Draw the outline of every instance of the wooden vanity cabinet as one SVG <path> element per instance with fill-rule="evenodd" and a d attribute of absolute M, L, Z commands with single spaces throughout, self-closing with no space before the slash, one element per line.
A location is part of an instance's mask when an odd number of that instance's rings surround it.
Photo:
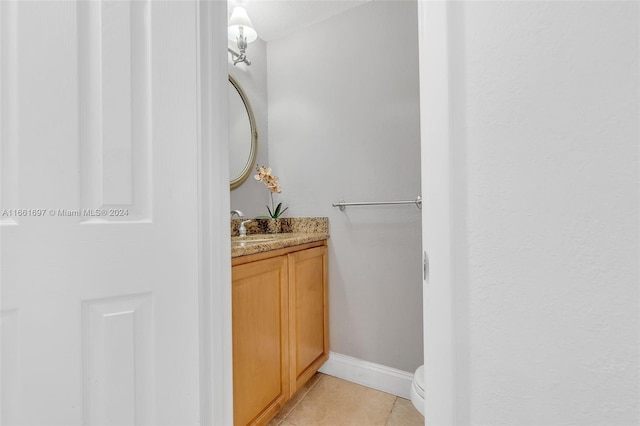
<path fill-rule="evenodd" d="M 264 425 L 279 412 L 289 398 L 311 378 L 328 357 L 327 296 L 327 252 L 326 241 L 322 241 L 232 259 L 232 288 L 234 425 Z"/>

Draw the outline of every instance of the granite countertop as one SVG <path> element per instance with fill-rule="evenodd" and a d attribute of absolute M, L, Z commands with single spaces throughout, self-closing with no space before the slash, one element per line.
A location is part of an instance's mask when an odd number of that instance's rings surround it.
<path fill-rule="evenodd" d="M 328 218 L 281 218 L 282 225 L 281 232 L 274 234 L 269 234 L 265 233 L 266 223 L 264 219 L 255 219 L 246 225 L 248 235 L 245 237 L 240 237 L 237 230 L 239 226 L 240 220 L 236 219 L 232 219 L 231 256 L 233 258 L 258 253 L 299 245 L 307 243 L 326 240 L 329 238 L 328 227 Z"/>
<path fill-rule="evenodd" d="M 328 233 L 280 233 L 278 234 L 255 234 L 244 237 L 232 236 L 231 249 L 231 254 L 232 258 L 268 251 L 284 248 L 307 243 L 325 240 L 329 238 Z"/>

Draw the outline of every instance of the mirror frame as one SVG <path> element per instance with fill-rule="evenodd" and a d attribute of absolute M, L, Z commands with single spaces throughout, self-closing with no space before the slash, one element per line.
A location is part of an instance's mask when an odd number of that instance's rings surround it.
<path fill-rule="evenodd" d="M 237 80 L 229 73 L 229 81 L 237 91 L 243 102 L 249 118 L 251 133 L 251 151 L 244 170 L 234 179 L 230 180 L 230 189 L 232 190 L 240 186 L 248 177 L 252 172 L 257 156 L 257 149 L 258 135 L 254 113 L 252 108 L 244 91 Z"/>

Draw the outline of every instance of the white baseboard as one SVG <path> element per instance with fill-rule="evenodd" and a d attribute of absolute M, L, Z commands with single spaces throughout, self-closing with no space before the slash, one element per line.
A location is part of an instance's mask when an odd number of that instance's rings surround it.
<path fill-rule="evenodd" d="M 413 379 L 413 373 L 411 373 L 337 353 L 330 352 L 329 358 L 319 370 L 322 373 L 365 386 L 401 397 L 407 399 L 411 398 L 410 391 Z"/>

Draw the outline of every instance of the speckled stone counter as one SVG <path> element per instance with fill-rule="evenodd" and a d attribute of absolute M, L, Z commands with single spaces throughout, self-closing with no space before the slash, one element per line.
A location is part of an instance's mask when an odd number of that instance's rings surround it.
<path fill-rule="evenodd" d="M 266 234 L 266 223 L 267 219 L 254 219 L 245 225 L 247 229 L 247 237 L 238 237 L 238 230 L 241 220 L 236 218 L 231 221 L 231 233 L 232 237 L 231 250 L 232 258 L 279 249 L 286 248 L 307 243 L 326 240 L 329 238 L 328 225 L 328 218 L 324 217 L 318 218 L 284 218 L 280 219 L 282 232 L 275 234 Z"/>

